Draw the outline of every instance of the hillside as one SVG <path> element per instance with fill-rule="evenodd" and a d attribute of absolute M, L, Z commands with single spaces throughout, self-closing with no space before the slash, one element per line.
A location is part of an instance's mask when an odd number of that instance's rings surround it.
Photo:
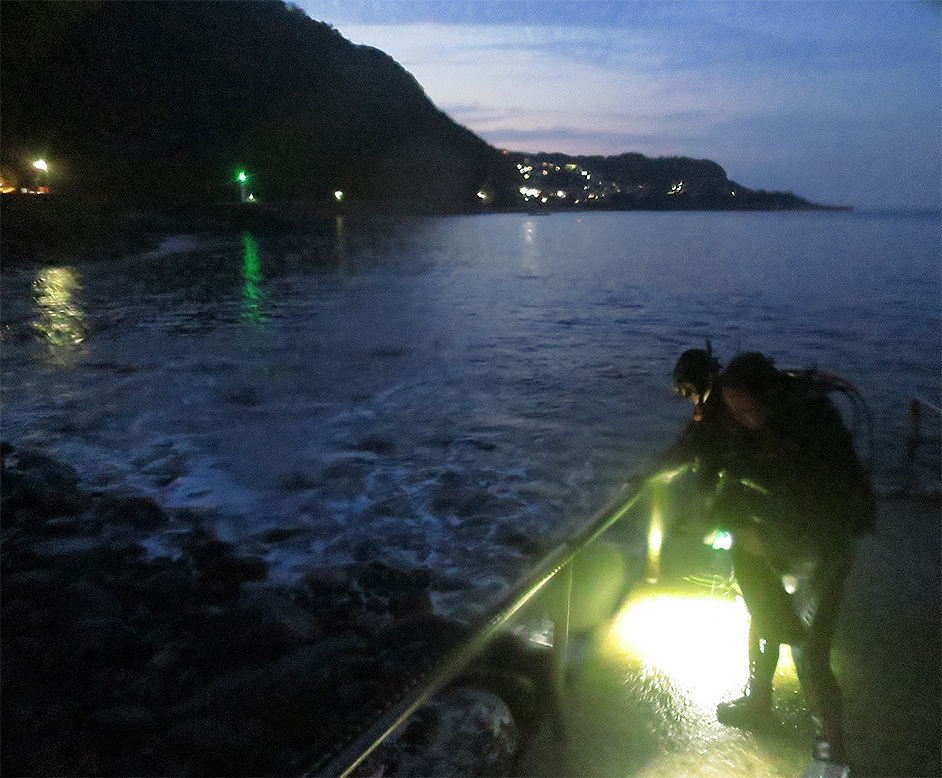
<path fill-rule="evenodd" d="M 534 207 L 681 208 L 812 207 L 796 196 L 757 193 L 732 183 L 716 163 L 675 158 L 651 159 L 636 153 L 604 158 L 500 152 L 435 107 L 414 78 L 385 52 L 348 42 L 335 29 L 275 0 L 256 2 L 27 2 L 4 0 L 2 7 L 2 145 L 2 174 L 6 187 L 47 187 L 57 199 L 97 210 L 200 207 L 240 202 L 239 170 L 247 172 L 246 191 L 258 202 L 294 209 L 394 207 L 419 212 L 528 209 Z M 533 195 L 523 171 L 532 162 L 553 166 Z M 575 196 L 585 174 L 591 176 L 596 188 Z M 32 170 L 30 162 L 41 157 L 49 162 L 48 172 Z"/>

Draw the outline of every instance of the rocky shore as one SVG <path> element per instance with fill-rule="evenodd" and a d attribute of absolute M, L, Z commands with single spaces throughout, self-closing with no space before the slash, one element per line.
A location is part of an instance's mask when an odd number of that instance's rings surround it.
<path fill-rule="evenodd" d="M 292 528 L 270 529 L 250 543 L 229 543 L 216 538 L 206 517 L 191 509 L 164 509 L 148 497 L 84 489 L 74 469 L 42 453 L 3 445 L 2 502 L 2 771 L 4 775 L 302 775 L 422 676 L 423 670 L 469 634 L 470 625 L 433 615 L 430 574 L 420 569 L 402 570 L 371 558 L 309 571 L 291 584 L 268 581 L 268 563 L 257 547 L 286 541 Z M 401 737 L 374 760 L 370 769 L 384 775 L 453 772 L 496 775 L 507 771 L 526 726 L 537 716 L 532 678 L 542 662 L 518 658 L 523 646 L 501 647 L 502 668 L 487 667 L 487 658 L 411 722 Z M 167 554 L 155 554 L 144 541 L 162 531 Z M 517 691 L 500 699 L 493 691 L 503 683 Z"/>

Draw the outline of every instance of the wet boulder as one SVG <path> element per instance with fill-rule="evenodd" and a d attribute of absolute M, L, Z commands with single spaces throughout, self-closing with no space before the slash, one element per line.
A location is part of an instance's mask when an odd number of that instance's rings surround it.
<path fill-rule="evenodd" d="M 86 499 L 79 489 L 79 478 L 74 468 L 41 453 L 30 451 L 21 451 L 10 457 L 11 462 L 3 471 L 0 505 L 5 521 L 17 523 L 30 523 L 50 517 L 77 513 L 85 507 Z"/>
<path fill-rule="evenodd" d="M 421 708 L 408 720 L 400 734 L 384 743 L 370 758 L 368 768 L 369 774 L 397 776 L 424 775 L 457 775 L 496 776 L 512 774 L 514 761 L 518 748 L 519 732 L 508 707 L 496 694 L 485 689 L 471 686 L 461 686 L 447 689 Z"/>
<path fill-rule="evenodd" d="M 96 497 L 93 512 L 93 518 L 102 526 L 123 525 L 133 529 L 147 531 L 163 528 L 168 524 L 169 518 L 155 501 L 150 498 L 132 495 L 122 496 L 103 494 Z"/>

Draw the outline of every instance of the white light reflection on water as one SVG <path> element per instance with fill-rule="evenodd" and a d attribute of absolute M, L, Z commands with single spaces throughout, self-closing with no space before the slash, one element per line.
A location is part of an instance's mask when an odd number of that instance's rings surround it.
<path fill-rule="evenodd" d="M 56 364 L 67 365 L 74 363 L 86 338 L 86 326 L 84 314 L 77 304 L 76 293 L 79 289 L 78 273 L 72 267 L 51 267 L 39 271 L 33 285 L 33 295 L 39 318 L 33 322 L 33 326 L 47 346 L 49 359 Z"/>

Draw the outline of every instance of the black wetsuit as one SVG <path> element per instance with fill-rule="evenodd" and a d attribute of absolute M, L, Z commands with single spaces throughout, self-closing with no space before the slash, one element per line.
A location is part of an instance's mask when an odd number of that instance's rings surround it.
<path fill-rule="evenodd" d="M 725 469 L 715 505 L 716 521 L 734 532 L 733 560 L 735 574 L 758 636 L 772 644 L 764 668 L 770 690 L 780 642 L 797 647 L 796 664 L 809 707 L 820 722 L 824 736 L 839 757 L 843 747 L 841 694 L 830 664 L 830 653 L 846 577 L 850 569 L 855 537 L 873 527 L 876 505 L 870 481 L 854 450 L 852 438 L 835 406 L 821 389 L 797 378 L 785 378 L 761 431 L 732 427 L 725 438 Z M 737 548 L 734 537 L 748 527 L 758 536 L 764 553 L 759 556 Z M 798 573 L 805 583 L 795 598 L 784 591 L 781 575 Z"/>
<path fill-rule="evenodd" d="M 656 470 L 662 470 L 686 464 L 692 465 L 701 478 L 701 485 L 712 490 L 728 456 L 732 428 L 731 419 L 718 391 L 708 393 L 706 400 L 698 407 L 696 415 L 691 419 L 671 446 L 655 460 Z"/>

